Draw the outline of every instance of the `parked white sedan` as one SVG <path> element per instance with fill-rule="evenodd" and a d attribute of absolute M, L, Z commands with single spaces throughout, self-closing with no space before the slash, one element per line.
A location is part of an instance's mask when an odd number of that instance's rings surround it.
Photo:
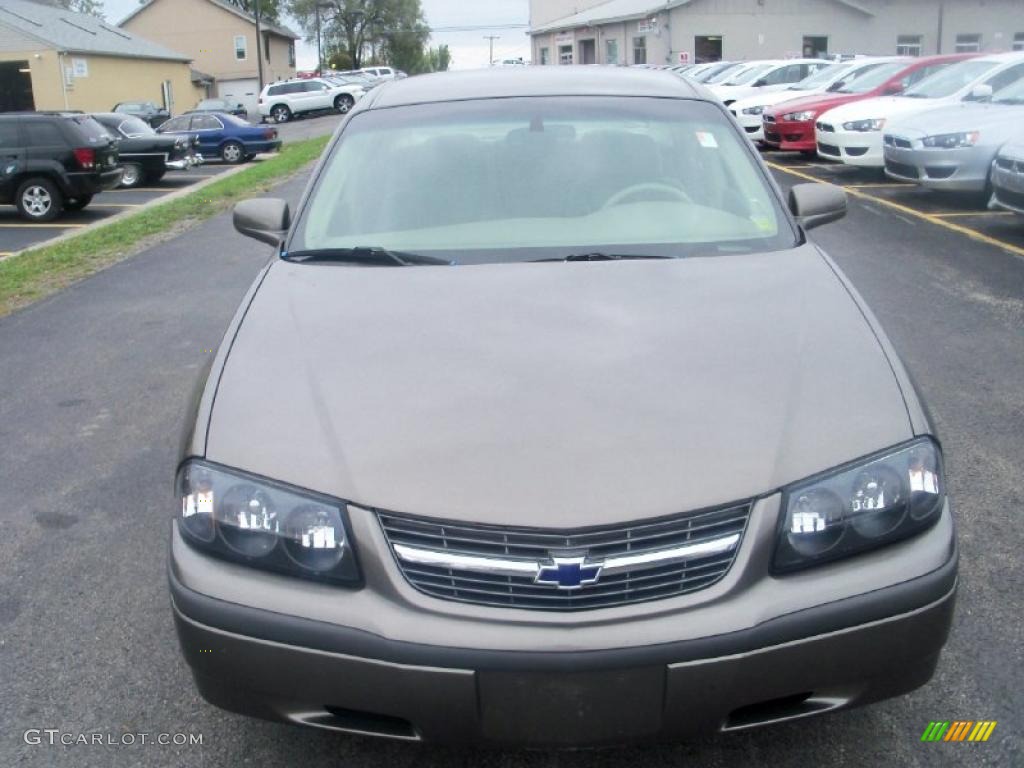
<path fill-rule="evenodd" d="M 865 57 L 836 63 L 822 69 L 800 81 L 780 90 L 766 92 L 762 89 L 754 95 L 737 100 L 730 105 L 730 110 L 752 141 L 760 141 L 764 139 L 762 115 L 768 108 L 784 102 L 803 97 L 835 90 L 883 63 L 898 60 L 905 57 Z"/>
<path fill-rule="evenodd" d="M 830 61 L 818 59 L 790 59 L 761 62 L 765 65 L 752 68 L 739 77 L 719 85 L 709 86 L 712 93 L 728 106 L 740 99 L 759 94 L 783 90 L 788 86 L 804 79 L 829 65 Z"/>
<path fill-rule="evenodd" d="M 817 124 L 818 131 L 827 130 L 830 154 L 817 153 L 822 157 L 854 166 L 884 168 L 882 132 L 889 121 L 943 106 L 984 100 L 1024 76 L 1024 53 L 1007 53 L 971 58 L 949 66 L 922 81 L 901 95 L 875 98 L 843 105 L 820 115 Z"/>

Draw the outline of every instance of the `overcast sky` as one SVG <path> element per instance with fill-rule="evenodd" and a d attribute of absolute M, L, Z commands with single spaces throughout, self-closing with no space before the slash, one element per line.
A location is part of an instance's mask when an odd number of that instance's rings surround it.
<path fill-rule="evenodd" d="M 443 31 L 444 27 L 527 24 L 529 0 L 421 0 L 429 25 L 436 30 L 431 44 L 447 43 L 452 51 L 453 68 L 464 69 L 486 66 L 488 62 L 488 42 L 483 35 L 497 35 L 501 38 L 494 41 L 494 58 L 513 57 L 530 58 L 530 44 L 524 29 L 483 29 L 463 32 Z M 138 5 L 138 0 L 104 0 L 105 14 L 109 22 L 117 23 Z M 311 43 L 299 41 L 297 52 L 298 69 L 313 69 L 317 65 L 315 40 Z M 291 23 L 296 32 L 302 34 L 297 24 Z"/>

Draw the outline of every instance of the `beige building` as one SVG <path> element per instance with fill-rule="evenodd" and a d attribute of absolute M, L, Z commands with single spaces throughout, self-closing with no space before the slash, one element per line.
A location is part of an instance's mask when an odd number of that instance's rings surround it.
<path fill-rule="evenodd" d="M 534 64 L 660 64 L 846 54 L 921 55 L 940 53 L 1024 50 L 1024 0 L 530 0 L 530 26 Z"/>
<path fill-rule="evenodd" d="M 205 95 L 205 90 L 194 82 L 189 57 L 117 29 L 97 18 L 26 0 L 0 0 L 0 111 L 29 110 L 61 110 L 108 111 L 119 101 L 151 101 L 176 113 L 189 109 Z"/>
<path fill-rule="evenodd" d="M 180 50 L 192 59 L 196 68 L 211 75 L 215 83 L 215 95 L 244 104 L 251 113 L 255 113 L 259 91 L 259 79 L 256 22 L 254 17 L 224 0 L 147 0 L 122 21 L 119 26 L 127 31 L 155 41 L 174 50 Z M 288 28 L 261 22 L 263 78 L 264 83 L 295 77 L 295 41 L 300 37 Z"/>

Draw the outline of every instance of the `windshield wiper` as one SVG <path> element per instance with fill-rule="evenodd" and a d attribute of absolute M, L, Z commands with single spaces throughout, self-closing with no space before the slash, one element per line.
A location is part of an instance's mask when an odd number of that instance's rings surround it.
<path fill-rule="evenodd" d="M 449 260 L 408 252 L 390 250 L 378 247 L 360 247 L 349 248 L 329 248 L 282 253 L 282 258 L 291 262 L 304 263 L 325 262 L 363 264 L 373 266 L 415 266 L 428 265 L 451 266 L 456 263 Z"/>
<path fill-rule="evenodd" d="M 672 259 L 677 257 L 670 256 L 646 254 L 615 254 L 599 252 L 588 252 L 584 253 L 569 254 L 565 256 L 532 260 L 534 262 L 579 262 L 602 261 L 632 260 L 649 259 Z"/>

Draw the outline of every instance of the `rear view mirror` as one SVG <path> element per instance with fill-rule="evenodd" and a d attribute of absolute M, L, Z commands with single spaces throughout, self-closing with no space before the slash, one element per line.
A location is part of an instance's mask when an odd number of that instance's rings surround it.
<path fill-rule="evenodd" d="M 275 198 L 261 198 L 241 201 L 235 207 L 233 213 L 233 223 L 236 230 L 241 234 L 271 245 L 278 245 L 283 239 L 290 225 L 290 211 L 287 201 Z"/>
<path fill-rule="evenodd" d="M 970 96 L 971 100 L 980 101 L 990 99 L 993 94 L 993 89 L 991 85 L 987 84 L 978 84 L 971 89 Z"/>
<path fill-rule="evenodd" d="M 792 186 L 789 196 L 789 208 L 801 226 L 807 230 L 844 218 L 847 212 L 847 199 L 846 192 L 835 185 L 824 183 L 805 183 Z"/>

